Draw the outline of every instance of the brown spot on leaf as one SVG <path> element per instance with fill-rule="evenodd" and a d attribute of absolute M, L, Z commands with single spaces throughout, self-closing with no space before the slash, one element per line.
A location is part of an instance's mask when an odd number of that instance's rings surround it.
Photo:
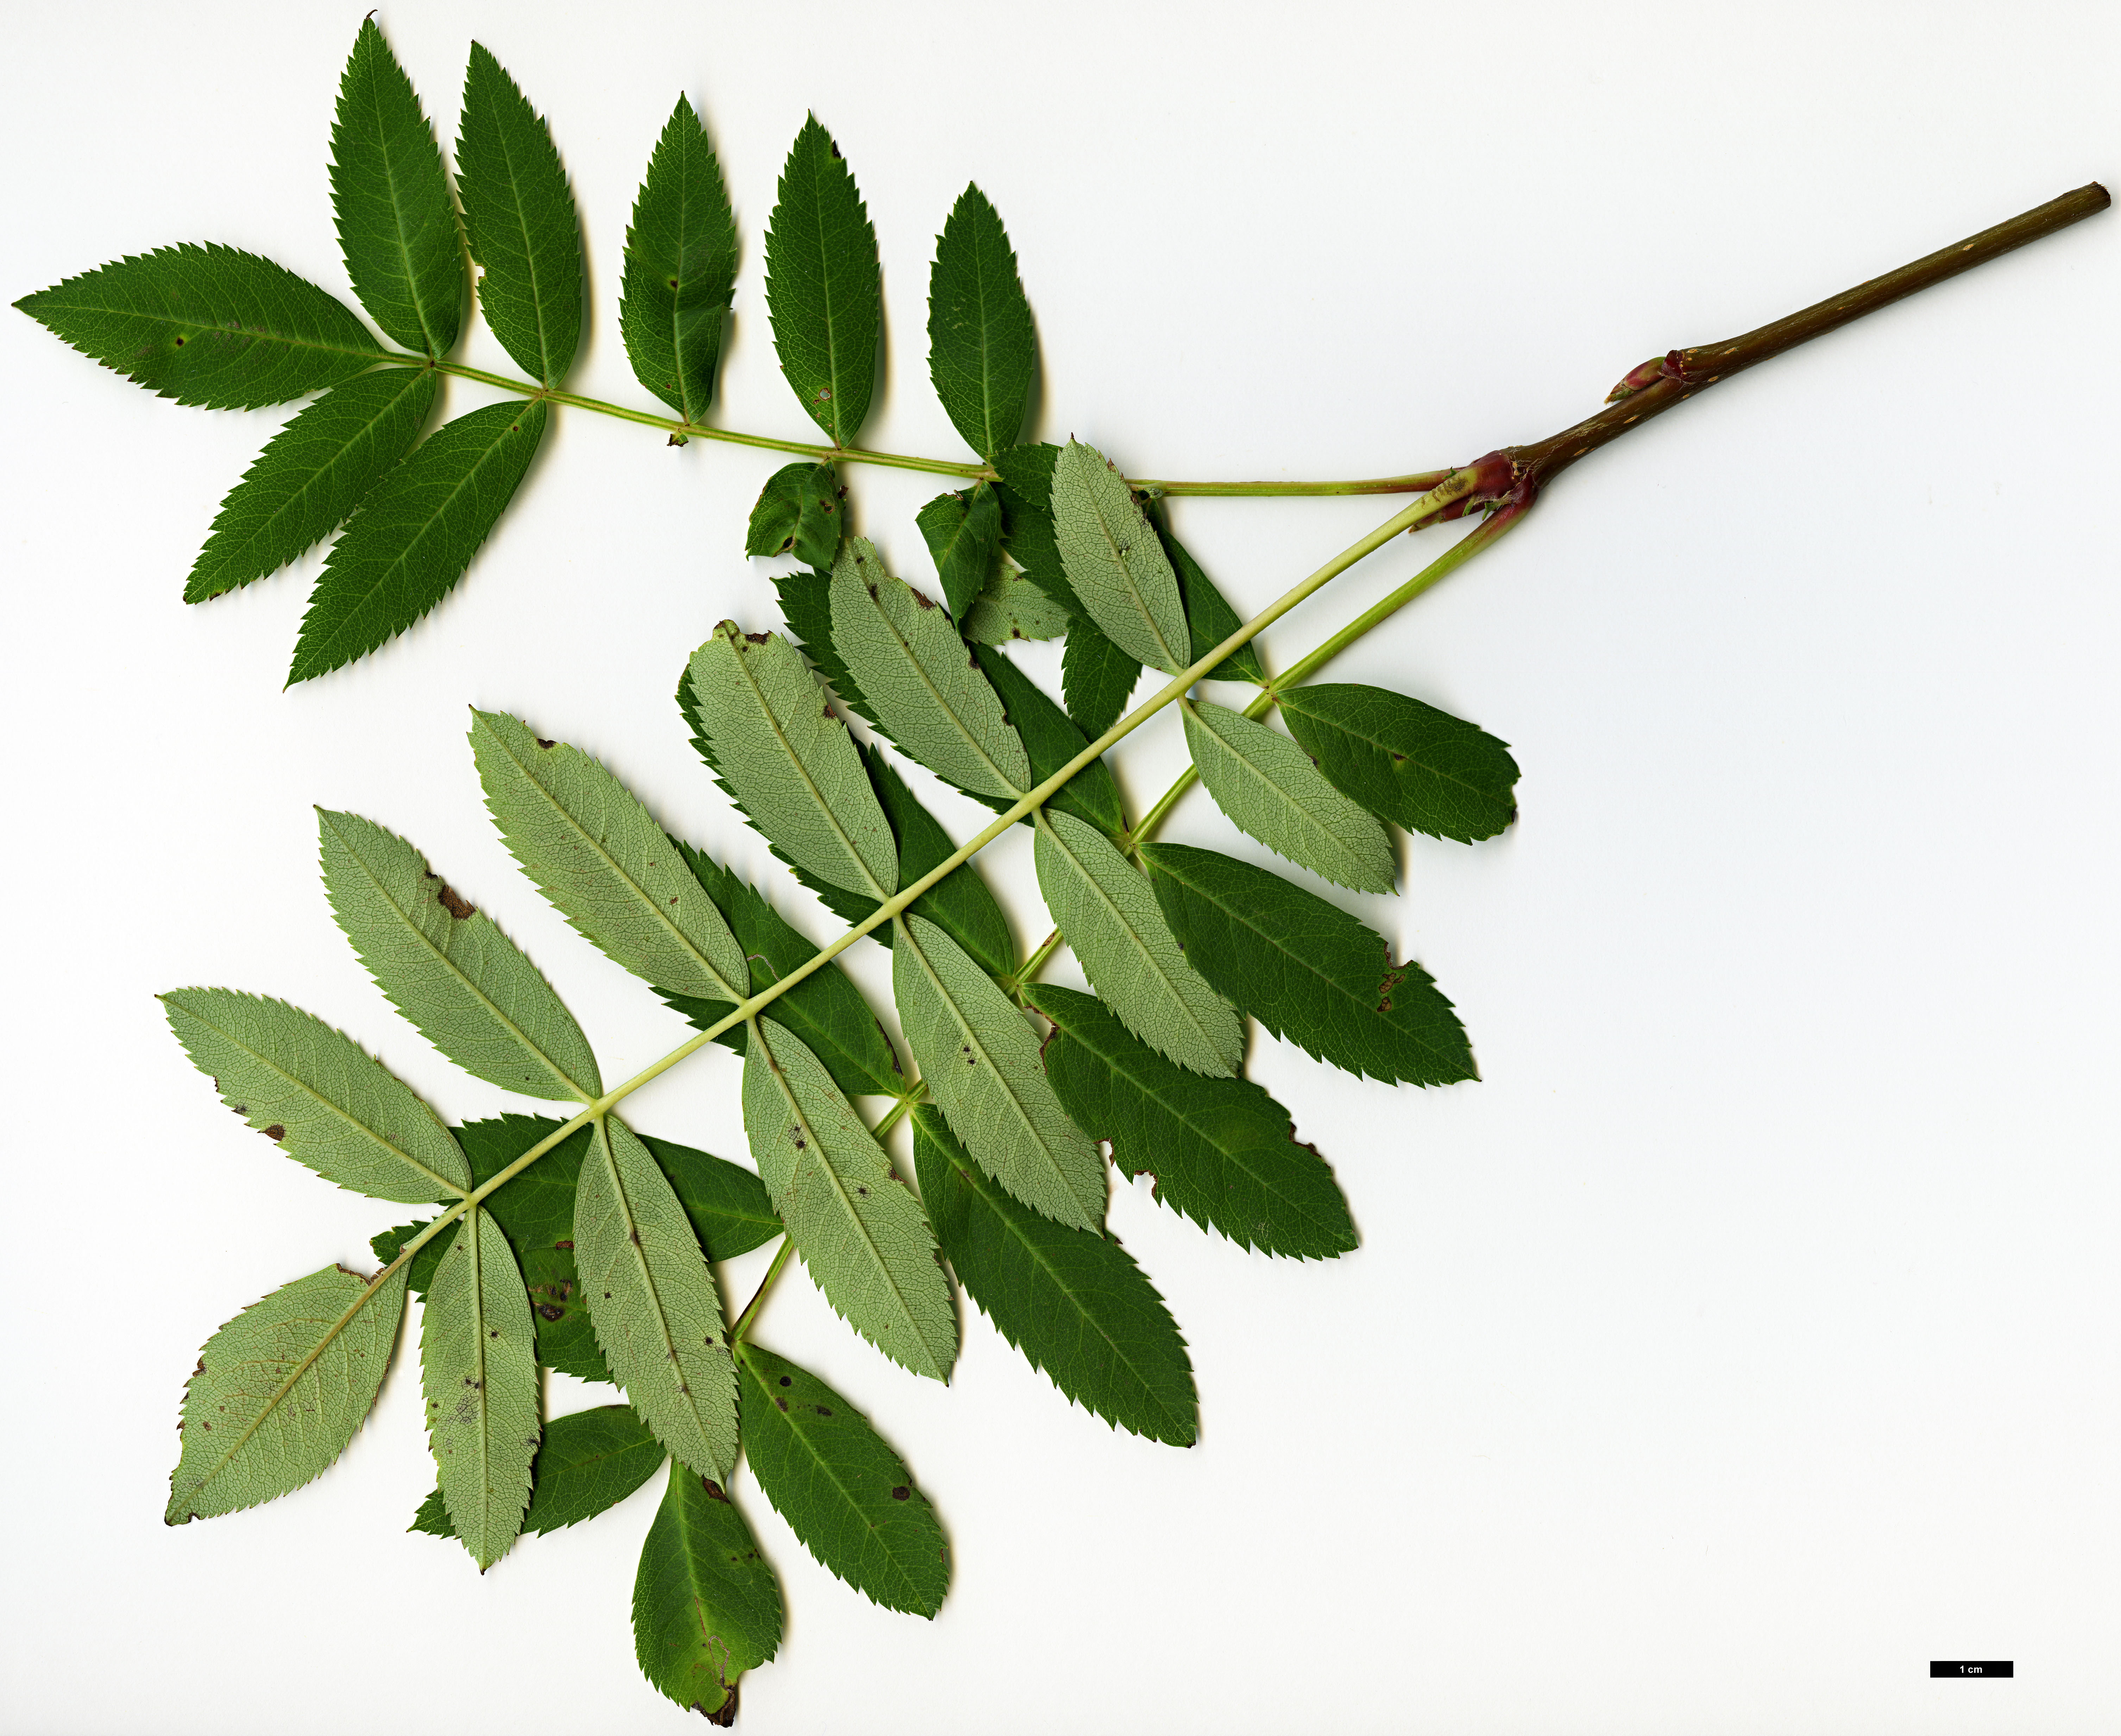
<path fill-rule="evenodd" d="M 910 1498 L 910 1488 L 907 1486 L 902 1485 L 895 1487 L 890 1491 L 892 1498 L 897 1501 L 905 1501 Z"/>
<path fill-rule="evenodd" d="M 283 1124 L 276 1123 L 269 1125 L 262 1130 L 267 1138 L 277 1142 L 286 1138 L 286 1130 Z"/>
<path fill-rule="evenodd" d="M 821 1417 L 830 1417 L 834 1414 L 827 1406 L 818 1405 L 814 1407 L 817 1414 Z"/>
<path fill-rule="evenodd" d="M 555 1249 L 560 1250 L 572 1251 L 576 1244 L 571 1240 L 563 1240 L 554 1242 Z"/>
<path fill-rule="evenodd" d="M 784 1375 L 779 1378 L 779 1385 L 785 1388 L 792 1385 L 791 1377 Z"/>
<path fill-rule="evenodd" d="M 557 1321 L 564 1317 L 565 1310 L 558 1305 L 549 1302 L 538 1305 L 535 1310 L 538 1315 L 548 1321 Z"/>
<path fill-rule="evenodd" d="M 721 1487 L 713 1480 L 703 1476 L 701 1480 L 704 1489 L 711 1499 L 726 1503 L 727 1497 Z"/>
<path fill-rule="evenodd" d="M 755 645 L 762 645 L 767 642 L 771 635 L 766 632 L 748 633 L 742 635 L 747 642 Z"/>
<path fill-rule="evenodd" d="M 788 1412 L 789 1408 L 788 1401 L 784 1398 L 776 1396 L 775 1402 L 780 1410 L 785 1413 Z"/>
<path fill-rule="evenodd" d="M 541 749 L 549 750 L 556 744 L 552 739 L 542 738 L 535 738 L 537 746 Z"/>
<path fill-rule="evenodd" d="M 454 920 L 465 920 L 476 915 L 476 908 L 456 892 L 445 882 L 438 882 L 437 901 Z"/>

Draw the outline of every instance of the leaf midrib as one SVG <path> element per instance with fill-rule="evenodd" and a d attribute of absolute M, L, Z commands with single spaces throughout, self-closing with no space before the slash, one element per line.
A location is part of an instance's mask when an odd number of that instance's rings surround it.
<path fill-rule="evenodd" d="M 534 111 L 495 61 L 489 78 L 498 77 L 509 89 L 495 86 L 491 99 L 495 141 L 506 170 L 505 184 L 509 195 L 508 207 L 520 236 L 524 270 L 529 282 L 531 310 L 538 338 L 541 379 L 548 389 L 559 383 L 552 365 L 552 351 L 547 328 L 546 296 L 537 247 L 532 237 L 524 199 L 522 180 L 510 144 L 508 127 L 501 121 L 501 111 L 510 96 L 515 97 L 534 128 L 543 126 Z"/>
<path fill-rule="evenodd" d="M 1184 719 L 1216 745 L 1228 765 L 1266 793 L 1317 838 L 1322 839 L 1338 859 L 1339 873 L 1325 875 L 1340 884 L 1341 875 L 1359 875 L 1362 868 L 1353 845 L 1304 803 L 1302 792 L 1292 790 L 1275 780 L 1267 766 L 1255 760 L 1214 727 L 1192 700 L 1182 698 L 1179 703 Z M 1323 788 L 1345 802 L 1349 799 L 1326 784 Z"/>
<path fill-rule="evenodd" d="M 965 724 L 929 673 L 924 663 L 883 604 L 880 596 L 869 596 L 875 615 L 898 648 L 934 705 L 981 763 L 985 765 L 1000 786 L 1009 796 L 1020 798 L 1027 790 L 1006 775 Z M 862 589 L 867 593 L 870 588 L 865 584 Z M 891 580 L 902 585 L 903 580 Z M 1005 720 L 1003 728 L 1011 728 Z"/>
<path fill-rule="evenodd" d="M 1398 782 L 1402 765 L 1410 766 L 1457 790 L 1483 807 L 1504 800 L 1489 789 L 1460 775 L 1441 768 L 1418 750 L 1397 747 L 1368 730 L 1352 727 L 1343 719 L 1323 717 L 1289 702 L 1294 694 L 1284 696 L 1280 701 L 1284 711 L 1295 713 L 1320 728 L 1335 731 L 1356 743 L 1373 749 L 1391 761 L 1396 755 L 1398 762 L 1387 764 L 1387 776 Z M 1475 726 L 1466 726 L 1476 733 L 1485 735 Z"/>
<path fill-rule="evenodd" d="M 1125 580 L 1124 589 L 1127 599 L 1163 654 L 1165 671 L 1172 673 L 1189 666 L 1191 659 L 1177 657 L 1155 619 L 1133 570 L 1107 518 L 1096 487 L 1092 485 L 1083 491 L 1090 505 L 1093 518 Z M 1129 549 L 1137 545 L 1130 542 Z"/>

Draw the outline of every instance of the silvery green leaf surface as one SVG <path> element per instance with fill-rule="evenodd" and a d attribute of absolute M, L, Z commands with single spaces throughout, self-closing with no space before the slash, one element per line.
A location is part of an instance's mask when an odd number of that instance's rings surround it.
<path fill-rule="evenodd" d="M 339 241 L 350 280 L 364 309 L 388 336 L 408 349 L 440 358 L 453 347 L 461 330 L 465 273 L 456 214 L 436 138 L 413 88 L 371 16 L 363 21 L 342 77 L 331 138 L 330 185 Z"/>
<path fill-rule="evenodd" d="M 225 498 L 185 584 L 185 601 L 201 602 L 273 573 L 329 534 L 352 513 L 372 486 L 402 458 L 420 431 L 437 394 L 440 376 L 431 371 L 407 368 L 378 370 L 340 384 L 299 412 L 270 442 Z"/>
<path fill-rule="evenodd" d="M 754 826 L 791 862 L 837 887 L 881 900 L 897 889 L 899 873 L 892 834 L 843 722 L 831 711 L 823 687 L 794 647 L 777 635 L 747 635 L 725 620 L 694 654 L 688 669 L 694 718 L 716 770 Z"/>
<path fill-rule="evenodd" d="M 781 1642 L 783 1611 L 778 1584 L 744 1520 L 718 1482 L 692 1473 L 683 1464 L 673 1462 L 665 1493 L 642 1547 L 632 1594 L 632 1619 L 637 1662 L 649 1682 L 678 1704 L 724 1726 L 734 1722 L 738 1682 L 744 1672 L 771 1659 Z"/>
<path fill-rule="evenodd" d="M 1031 311 L 1018 273 L 1017 262 L 999 214 L 977 186 L 969 184 L 954 205 L 939 240 L 930 278 L 928 323 L 930 379 L 947 413 L 962 436 L 984 458 L 1014 444 L 1022 430 L 1035 378 L 1036 345 Z"/>
<path fill-rule="evenodd" d="M 964 617 L 963 632 L 968 641 L 995 646 L 1017 640 L 1035 642 L 1061 636 L 1068 630 L 1071 617 L 1038 585 L 1019 571 L 1005 570 L 993 577 Z"/>
<path fill-rule="evenodd" d="M 1506 745 L 1476 726 L 1413 698 L 1382 689 L 1353 684 L 1317 684 L 1294 687 L 1280 695 L 1280 707 L 1289 729 L 1333 784 L 1373 812 L 1410 830 L 1468 843 L 1499 835 L 1517 816 L 1514 788 L 1519 770 Z"/>
<path fill-rule="evenodd" d="M 1137 662 L 1173 674 L 1189 665 L 1191 642 L 1176 577 L 1159 540 L 1121 476 L 1096 449 L 1071 439 L 1054 463 L 1051 502 L 1060 552 L 1069 582 L 1083 607 L 1108 638 Z"/>
<path fill-rule="evenodd" d="M 835 446 L 851 446 L 869 408 L 874 388 L 880 314 L 880 278 L 876 239 L 853 177 L 829 135 L 813 115 L 805 120 L 784 166 L 767 237 L 767 296 L 775 346 L 785 375 L 808 413 Z"/>
<path fill-rule="evenodd" d="M 622 339 L 637 379 L 687 421 L 702 421 L 712 398 L 725 317 L 731 302 L 737 257 L 735 225 L 715 153 L 688 100 L 681 95 L 654 151 L 627 228 L 620 319 Z"/>
<path fill-rule="evenodd" d="M 1042 815 L 1034 848 L 1039 889 L 1057 925 L 1100 998 L 1127 1029 L 1161 1054 L 1197 1073 L 1219 1077 L 1233 1076 L 1243 1056 L 1243 1029 L 1240 1016 L 1192 967 L 1171 932 L 1148 882 L 1104 833 L 1067 813 Z"/>
<path fill-rule="evenodd" d="M 748 521 L 745 555 L 764 557 L 791 552 L 798 559 L 814 567 L 829 570 L 835 558 L 844 524 L 836 468 L 829 463 L 797 463 L 774 472 L 764 486 Z"/>
<path fill-rule="evenodd" d="M 310 1482 L 335 1461 L 372 1408 L 395 1340 L 406 1296 L 403 1268 L 377 1285 L 334 1264 L 284 1286 L 243 1310 L 208 1339 L 187 1385 L 179 1428 L 181 1449 L 164 1519 L 171 1525 L 227 1513 L 270 1501 Z"/>
<path fill-rule="evenodd" d="M 933 602 L 889 574 L 871 542 L 857 537 L 844 544 L 832 578 L 832 640 L 883 729 L 913 756 L 947 780 L 988 796 L 1014 798 L 1029 787 L 1029 766 L 1021 740 L 1005 717 L 1001 702 L 946 613 Z"/>
<path fill-rule="evenodd" d="M 751 992 L 744 952 L 718 909 L 641 802 L 599 761 L 570 745 L 536 738 L 522 722 L 507 714 L 473 710 L 470 739 L 488 807 L 506 841 L 532 879 L 577 929 L 626 969 L 665 993 L 737 1001 Z"/>
<path fill-rule="evenodd" d="M 742 1087 L 745 1130 L 762 1180 L 808 1271 L 833 1309 L 887 1356 L 916 1373 L 945 1381 L 958 1348 L 956 1321 L 931 1234 L 917 1198 L 898 1179 L 885 1152 L 813 1054 L 789 1030 L 769 1019 L 760 1019 L 747 1046 Z"/>
<path fill-rule="evenodd" d="M 1187 747 L 1205 786 L 1226 816 L 1243 831 L 1279 854 L 1330 881 L 1362 891 L 1391 892 L 1396 867 L 1389 839 L 1377 818 L 1331 785 L 1298 743 L 1238 711 L 1208 702 L 1181 701 Z"/>
<path fill-rule="evenodd" d="M 475 1206 L 467 1215 L 429 1285 L 423 1309 L 421 1351 L 425 1416 L 440 1487 L 452 1527 L 482 1571 L 506 1552 L 520 1529 L 531 1488 L 531 1466 L 540 1438 L 540 1392 L 533 1322 L 524 1282 L 507 1239 L 490 1213 Z"/>
<path fill-rule="evenodd" d="M 933 1617 L 941 1606 L 949 1580 L 948 1545 L 930 1505 L 897 1454 L 850 1402 L 813 1373 L 748 1341 L 736 1351 L 742 1392 L 746 1459 L 770 1501 L 813 1555 L 838 1577 L 883 1607 Z"/>
<path fill-rule="evenodd" d="M 545 1424 L 533 1465 L 529 1505 L 521 1529 L 530 1535 L 548 1533 L 591 1519 L 631 1495 L 665 1464 L 668 1455 L 663 1445 L 627 1405 L 616 1403 L 558 1416 Z M 409 1529 L 446 1538 L 457 1535 L 439 1487 L 423 1501 Z"/>
<path fill-rule="evenodd" d="M 326 891 L 339 925 L 386 996 L 444 1054 L 478 1077 L 538 1098 L 590 1101 L 602 1091 L 600 1076 L 585 1036 L 545 979 L 493 923 L 429 870 L 424 858 L 405 840 L 358 816 L 319 809 L 320 849 Z"/>
<path fill-rule="evenodd" d="M 441 1119 L 413 1091 L 342 1033 L 286 1002 L 217 989 L 184 989 L 161 996 L 172 1031 L 197 1067 L 212 1078 L 224 1102 L 296 1159 L 339 1185 L 375 1198 L 404 1202 L 447 1201 L 468 1190 L 473 1183 L 465 1156 Z"/>
<path fill-rule="evenodd" d="M 534 379 L 548 387 L 558 386 L 576 356 L 583 326 L 582 256 L 578 221 L 566 176 L 547 126 L 491 53 L 475 41 L 470 49 L 457 151 L 458 182 L 470 254 L 479 268 L 478 299 L 487 323 L 504 349 Z"/>
<path fill-rule="evenodd" d="M 990 581 L 1001 538 L 1002 524 L 997 495 L 988 484 L 940 495 L 921 507 L 916 521 L 936 567 L 947 606 L 954 619 L 961 622 Z"/>
<path fill-rule="evenodd" d="M 1102 1222 L 1108 1197 L 1103 1163 L 1095 1145 L 1067 1116 L 1044 1073 L 1037 1039 L 1025 1016 L 987 975 L 935 925 L 915 917 L 903 919 L 892 951 L 894 994 L 905 1036 L 930 1094 L 975 1160 L 1016 1198 L 1060 1223 L 1093 1230 Z"/>
<path fill-rule="evenodd" d="M 647 1145 L 613 1115 L 596 1121 L 576 1189 L 574 1251 L 599 1344 L 632 1405 L 682 1464 L 724 1478 L 734 1463 L 737 1445 L 736 1386 L 717 1290 L 695 1229 Z"/>

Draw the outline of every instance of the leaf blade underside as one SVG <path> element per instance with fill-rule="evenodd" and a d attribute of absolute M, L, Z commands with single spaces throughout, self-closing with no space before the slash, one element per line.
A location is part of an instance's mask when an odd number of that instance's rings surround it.
<path fill-rule="evenodd" d="M 557 1417 L 547 1422 L 533 1464 L 529 1506 L 521 1524 L 524 1534 L 543 1534 L 585 1521 L 618 1504 L 644 1485 L 665 1464 L 668 1451 L 627 1405 L 613 1403 Z M 439 1487 L 423 1501 L 409 1529 L 443 1537 L 456 1536 Z"/>
<path fill-rule="evenodd" d="M 1119 474 L 1096 449 L 1071 439 L 1054 463 L 1051 498 L 1056 539 L 1069 583 L 1084 610 L 1117 646 L 1139 663 L 1174 674 L 1188 665 L 1191 644 L 1176 576 L 1155 532 Z"/>

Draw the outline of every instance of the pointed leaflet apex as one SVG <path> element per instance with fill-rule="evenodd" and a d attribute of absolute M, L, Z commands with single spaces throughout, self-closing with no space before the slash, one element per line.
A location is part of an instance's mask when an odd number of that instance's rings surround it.
<path fill-rule="evenodd" d="M 682 95 L 655 147 L 627 231 L 620 331 L 639 381 L 689 422 L 702 421 L 712 398 L 725 319 L 731 302 L 738 249 L 734 223 L 717 161 L 697 116 Z"/>
<path fill-rule="evenodd" d="M 880 279 L 875 235 L 851 173 L 827 133 L 813 115 L 807 119 L 786 159 L 767 238 L 767 293 L 774 342 L 785 375 L 804 409 L 835 445 L 851 446 L 871 403 L 879 330 Z"/>
<path fill-rule="evenodd" d="M 720 1483 L 697 1475 L 674 1461 L 664 1497 L 643 1545 L 632 1595 L 632 1618 L 637 1661 L 648 1682 L 681 1706 L 697 1710 L 718 1725 L 734 1723 L 739 1679 L 744 1672 L 771 1659 L 779 1646 L 782 1627 L 781 1599 L 776 1579 L 744 1520 Z"/>
<path fill-rule="evenodd" d="M 1514 787 L 1519 770 L 1506 745 L 1476 726 L 1409 696 L 1373 687 L 1348 684 L 1322 684 L 1288 689 L 1280 696 L 1280 710 L 1291 733 L 1335 787 L 1382 818 L 1432 835 L 1467 842 L 1496 835 L 1516 817 Z"/>
<path fill-rule="evenodd" d="M 953 207 L 938 244 L 930 280 L 928 325 L 930 378 L 952 422 L 975 451 L 985 458 L 1014 444 L 1022 429 L 1033 380 L 1037 351 L 1032 317 L 1005 230 L 995 209 L 976 185 L 968 185 Z"/>

